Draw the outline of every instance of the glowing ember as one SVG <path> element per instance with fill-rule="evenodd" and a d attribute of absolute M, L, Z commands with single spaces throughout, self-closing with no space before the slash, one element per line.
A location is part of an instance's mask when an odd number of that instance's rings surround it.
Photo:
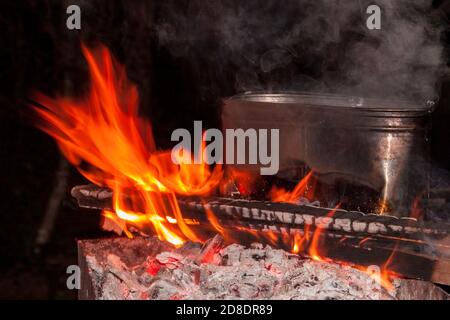
<path fill-rule="evenodd" d="M 60 149 L 70 162 L 75 165 L 84 176 L 95 184 L 109 186 L 114 192 L 114 212 L 104 212 L 104 217 L 113 220 L 130 236 L 121 220 L 139 228 L 152 227 L 160 239 L 164 239 L 175 245 L 182 245 L 186 240 L 201 241 L 198 237 L 184 221 L 176 200 L 175 194 L 195 195 L 207 195 L 220 181 L 222 175 L 221 166 L 216 166 L 212 172 L 206 164 L 176 165 L 171 161 L 170 152 L 161 152 L 156 150 L 150 123 L 138 116 L 138 93 L 135 85 L 128 81 L 124 68 L 113 59 L 107 48 L 102 46 L 92 51 L 82 45 L 82 50 L 88 64 L 91 80 L 91 86 L 88 96 L 74 101 L 64 97 L 51 98 L 41 94 L 36 94 L 36 100 L 46 108 L 34 108 L 41 121 L 37 124 L 40 128 L 57 140 Z M 128 191 L 126 200 L 124 190 Z"/>

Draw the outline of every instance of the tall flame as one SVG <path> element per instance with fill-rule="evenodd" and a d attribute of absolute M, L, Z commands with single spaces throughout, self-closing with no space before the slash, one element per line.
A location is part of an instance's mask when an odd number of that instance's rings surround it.
<path fill-rule="evenodd" d="M 89 94 L 81 99 L 70 99 L 62 97 L 53 98 L 40 94 L 36 94 L 36 99 L 43 107 L 33 107 L 40 120 L 38 126 L 56 140 L 63 154 L 87 179 L 96 184 L 109 186 L 114 191 L 114 212 L 105 212 L 105 217 L 112 219 L 116 217 L 138 227 L 151 226 L 160 238 L 166 240 L 175 245 L 180 245 L 187 239 L 198 242 L 198 236 L 185 222 L 176 200 L 176 194 L 195 195 L 204 195 L 210 192 L 220 181 L 222 174 L 221 166 L 216 166 L 212 172 L 207 164 L 177 165 L 172 162 L 169 152 L 157 152 L 150 122 L 138 116 L 138 92 L 136 86 L 128 80 L 124 68 L 115 61 L 106 47 L 100 46 L 92 51 L 82 44 L 82 51 L 87 62 L 91 81 Z M 131 198 L 128 192 L 125 198 L 125 190 L 132 192 Z M 176 221 L 175 225 L 169 221 Z"/>

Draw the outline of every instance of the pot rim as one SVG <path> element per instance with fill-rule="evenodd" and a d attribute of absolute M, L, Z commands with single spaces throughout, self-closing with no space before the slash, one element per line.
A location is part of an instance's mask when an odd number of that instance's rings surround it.
<path fill-rule="evenodd" d="M 434 110 L 435 102 L 430 100 L 419 103 L 413 101 L 370 98 L 366 98 L 358 96 L 350 96 L 326 93 L 303 92 L 287 91 L 247 91 L 228 98 L 227 100 L 239 100 L 256 103 L 270 103 L 282 105 L 302 104 L 309 107 L 329 107 L 341 110 L 355 110 L 375 112 L 389 112 L 412 113 L 420 112 L 421 113 L 430 113 Z"/>

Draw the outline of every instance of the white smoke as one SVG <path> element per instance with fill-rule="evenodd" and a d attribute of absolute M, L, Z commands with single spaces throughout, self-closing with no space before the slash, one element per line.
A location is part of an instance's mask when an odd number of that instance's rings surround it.
<path fill-rule="evenodd" d="M 195 0 L 181 3 L 173 0 L 164 2 L 156 28 L 160 46 L 168 48 L 173 56 L 212 61 L 217 67 L 217 72 L 226 72 L 225 68 L 233 68 L 235 72 L 235 85 L 238 92 L 252 89 L 322 91 L 365 96 L 404 99 L 419 99 L 424 100 L 436 97 L 438 76 L 443 69 L 443 47 L 440 40 L 442 28 L 439 15 L 435 14 L 429 0 L 380 0 L 376 1 L 360 0 L 293 0 L 279 1 L 275 0 L 257 1 L 209 1 Z M 382 8 L 381 30 L 368 30 L 366 26 L 366 8 L 371 4 L 376 4 Z"/>

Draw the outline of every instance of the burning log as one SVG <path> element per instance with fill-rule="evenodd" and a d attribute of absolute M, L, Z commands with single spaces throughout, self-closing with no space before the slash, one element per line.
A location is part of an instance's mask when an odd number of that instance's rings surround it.
<path fill-rule="evenodd" d="M 326 252 L 325 256 L 330 259 L 354 265 L 367 266 L 373 265 L 382 266 L 390 259 L 389 269 L 398 275 L 450 285 L 450 262 L 448 255 L 450 244 L 445 240 L 440 240 L 450 232 L 450 227 L 445 225 L 421 224 L 416 220 L 351 212 L 337 209 L 330 215 L 330 210 L 306 205 L 295 205 L 291 204 L 218 198 L 209 199 L 183 198 L 178 200 L 184 218 L 198 220 L 203 228 L 208 224 L 207 211 L 212 210 L 224 228 L 234 230 L 242 228 L 249 230 L 275 233 L 280 239 L 284 234 L 297 235 L 311 239 L 314 234 L 319 234 L 315 242 L 320 242 L 322 250 Z M 112 209 L 112 192 L 107 189 L 90 185 L 77 187 L 71 191 L 81 207 Z M 304 242 L 302 252 L 308 253 L 314 245 L 312 240 Z M 293 249 L 281 241 L 277 245 L 282 248 Z M 244 243 L 245 235 L 238 239 Z M 431 246 L 430 239 L 434 239 Z"/>
<path fill-rule="evenodd" d="M 210 209 L 221 218 L 269 222 L 275 224 L 284 224 L 293 227 L 301 227 L 305 225 L 314 225 L 335 231 L 363 234 L 371 236 L 386 236 L 416 239 L 421 239 L 425 236 L 439 238 L 450 236 L 450 225 L 441 223 L 437 224 L 420 222 L 415 219 L 372 214 L 365 214 L 361 212 L 335 209 L 332 216 L 327 216 L 333 209 L 322 208 L 308 205 L 298 205 L 287 203 L 276 203 L 272 202 L 223 198 L 211 198 L 201 199 L 184 197 L 177 200 L 182 212 L 186 212 L 186 218 L 205 220 L 205 211 Z M 110 189 L 98 187 L 94 185 L 73 187 L 71 194 L 77 200 L 80 207 L 96 209 L 113 209 L 112 202 L 113 193 Z"/>
<path fill-rule="evenodd" d="M 224 247 L 220 244 L 222 240 L 217 236 L 204 246 L 189 242 L 177 249 L 153 237 L 128 239 L 122 238 L 78 241 L 79 259 L 83 277 L 79 294 L 79 299 L 275 299 L 449 299 L 448 295 L 439 288 L 428 282 L 413 280 L 397 279 L 389 290 L 380 286 L 370 274 L 353 268 L 332 263 L 317 262 L 260 244 L 253 244 L 248 248 L 236 244 Z M 210 259 L 203 259 L 213 253 Z"/>

